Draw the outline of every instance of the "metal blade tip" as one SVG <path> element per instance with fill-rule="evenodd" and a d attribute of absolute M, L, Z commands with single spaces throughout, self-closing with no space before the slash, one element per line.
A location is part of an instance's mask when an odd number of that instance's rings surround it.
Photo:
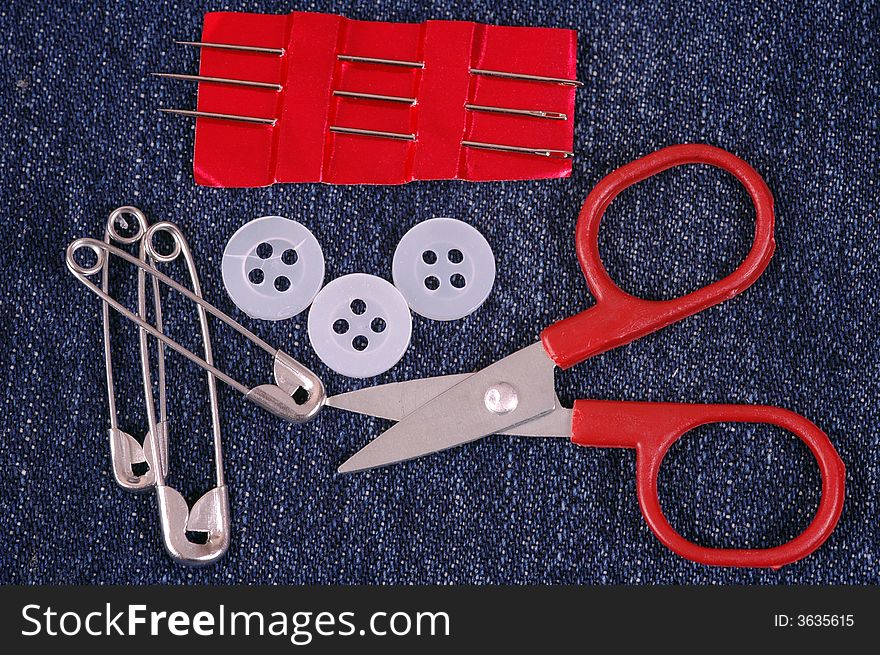
<path fill-rule="evenodd" d="M 389 454 L 384 452 L 386 444 L 380 437 L 366 445 L 365 447 L 358 451 L 347 460 L 337 469 L 338 473 L 352 473 L 386 466 L 414 458 L 411 456 L 399 456 L 395 453 Z"/>
<path fill-rule="evenodd" d="M 337 472 L 341 474 L 352 473 L 373 468 L 368 466 L 364 467 L 358 466 L 355 461 L 357 458 L 357 454 L 355 454 L 338 467 Z"/>

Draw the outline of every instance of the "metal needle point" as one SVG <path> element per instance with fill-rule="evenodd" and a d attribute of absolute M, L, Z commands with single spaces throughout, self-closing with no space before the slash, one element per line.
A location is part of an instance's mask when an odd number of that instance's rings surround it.
<path fill-rule="evenodd" d="M 281 91 L 283 88 L 281 84 L 254 81 L 237 79 L 199 75 L 170 73 L 160 73 L 154 72 L 150 74 L 157 77 L 179 80 L 214 83 Z"/>
<path fill-rule="evenodd" d="M 415 141 L 416 137 L 415 134 L 393 132 L 337 126 L 330 126 L 329 130 L 335 133 L 383 138 L 407 141 Z"/>
<path fill-rule="evenodd" d="M 582 87 L 584 82 L 574 79 L 562 78 L 509 72 L 485 69 L 470 69 L 470 74 L 509 79 L 538 82 L 557 84 L 567 86 Z"/>
<path fill-rule="evenodd" d="M 333 91 L 334 96 L 368 100 L 383 101 L 404 104 L 415 105 L 418 99 L 409 97 L 385 95 L 338 90 Z"/>
<path fill-rule="evenodd" d="M 219 113 L 178 109 L 162 108 L 158 108 L 161 112 L 199 118 L 209 118 L 221 120 L 227 120 L 253 124 L 268 125 L 274 126 L 276 123 L 276 119 L 272 119 Z"/>
<path fill-rule="evenodd" d="M 530 110 L 471 104 L 465 104 L 465 108 L 470 111 L 474 111 L 521 116 L 549 119 L 556 120 L 567 120 L 567 114 L 560 112 L 541 110 Z"/>
<path fill-rule="evenodd" d="M 238 45 L 212 42 L 186 41 L 176 41 L 175 44 L 182 45 L 227 50 L 233 51 L 248 52 L 281 56 L 285 55 L 285 50 L 281 48 L 276 48 Z"/>
<path fill-rule="evenodd" d="M 463 140 L 460 145 L 467 147 L 503 152 L 526 154 L 555 159 L 570 159 L 574 157 L 574 153 L 569 151 L 541 148 L 532 148 L 500 144 Z"/>
<path fill-rule="evenodd" d="M 339 54 L 337 56 L 338 60 L 347 62 L 384 65 L 408 68 L 425 69 L 424 62 L 400 60 L 371 57 L 367 57 Z"/>

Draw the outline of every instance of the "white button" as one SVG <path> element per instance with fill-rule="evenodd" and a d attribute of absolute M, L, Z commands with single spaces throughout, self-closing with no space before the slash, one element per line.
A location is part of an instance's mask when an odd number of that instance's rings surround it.
<path fill-rule="evenodd" d="M 379 277 L 360 273 L 347 275 L 329 282 L 315 298 L 308 315 L 308 333 L 313 348 L 322 361 L 333 370 L 348 377 L 365 378 L 385 372 L 400 360 L 409 345 L 412 327 L 411 315 L 405 299 L 391 283 Z"/>
<path fill-rule="evenodd" d="M 279 216 L 265 216 L 251 221 L 236 231 L 227 244 L 222 261 L 222 275 L 225 288 L 236 306 L 251 317 L 270 320 L 279 320 L 292 317 L 307 308 L 320 289 L 324 278 L 324 257 L 318 241 L 306 227 L 295 221 Z"/>
<path fill-rule="evenodd" d="M 434 218 L 416 225 L 405 234 L 395 250 L 392 269 L 394 283 L 404 296 L 412 310 L 427 318 L 438 320 L 454 320 L 472 313 L 485 301 L 492 289 L 496 272 L 494 256 L 486 239 L 473 227 L 459 220 L 448 218 Z"/>

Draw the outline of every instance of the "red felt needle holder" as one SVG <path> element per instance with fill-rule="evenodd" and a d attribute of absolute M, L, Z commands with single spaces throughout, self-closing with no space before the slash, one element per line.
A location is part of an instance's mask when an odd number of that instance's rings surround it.
<path fill-rule="evenodd" d="M 220 187 L 255 187 L 281 182 L 323 182 L 339 184 L 399 184 L 417 180 L 459 179 L 477 181 L 567 177 L 571 172 L 570 158 L 484 149 L 463 145 L 463 141 L 566 153 L 573 149 L 575 86 L 493 76 L 472 71 L 498 71 L 571 80 L 576 79 L 576 32 L 567 29 L 492 26 L 462 21 L 429 21 L 419 24 L 355 21 L 337 15 L 305 12 L 277 15 L 218 12 L 206 14 L 201 41 L 278 49 L 282 55 L 202 47 L 200 75 L 279 84 L 282 90 L 249 88 L 208 82 L 199 83 L 197 111 L 272 119 L 273 124 L 252 124 L 212 118 L 197 118 L 194 169 L 197 184 Z M 470 105 L 557 112 L 566 118 L 559 120 L 469 110 Z M 413 104 L 339 96 L 338 91 L 415 99 Z M 331 129 L 340 127 L 413 136 L 409 139 L 339 133 Z M 339 55 L 418 63 L 413 67 L 346 61 Z"/>

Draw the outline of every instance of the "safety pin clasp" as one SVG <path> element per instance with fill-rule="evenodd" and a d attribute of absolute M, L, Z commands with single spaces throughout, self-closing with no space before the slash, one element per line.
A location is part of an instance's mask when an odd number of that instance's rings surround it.
<path fill-rule="evenodd" d="M 326 394 L 322 381 L 312 372 L 283 351 L 277 350 L 274 357 L 273 368 L 275 384 L 265 384 L 257 386 L 246 393 L 246 399 L 274 414 L 294 423 L 300 423 L 310 420 L 319 412 L 326 398 Z"/>
<path fill-rule="evenodd" d="M 213 563 L 222 557 L 228 549 L 230 541 L 230 515 L 227 489 L 226 485 L 217 486 L 206 493 L 190 509 L 184 497 L 174 488 L 164 485 L 157 485 L 156 490 L 164 546 L 172 558 L 179 563 L 190 566 L 203 566 Z M 203 538 L 194 540 L 194 533 Z"/>
<path fill-rule="evenodd" d="M 144 438 L 143 446 L 132 436 L 118 427 L 112 427 L 108 430 L 110 445 L 111 462 L 114 478 L 118 485 L 129 491 L 148 491 L 156 484 L 156 473 L 154 465 L 155 460 L 152 453 L 152 440 L 149 434 Z M 157 424 L 157 439 L 160 448 L 165 448 L 166 452 L 160 454 L 159 462 L 163 469 L 163 476 L 168 474 L 167 453 L 167 422 L 163 421 Z"/>

